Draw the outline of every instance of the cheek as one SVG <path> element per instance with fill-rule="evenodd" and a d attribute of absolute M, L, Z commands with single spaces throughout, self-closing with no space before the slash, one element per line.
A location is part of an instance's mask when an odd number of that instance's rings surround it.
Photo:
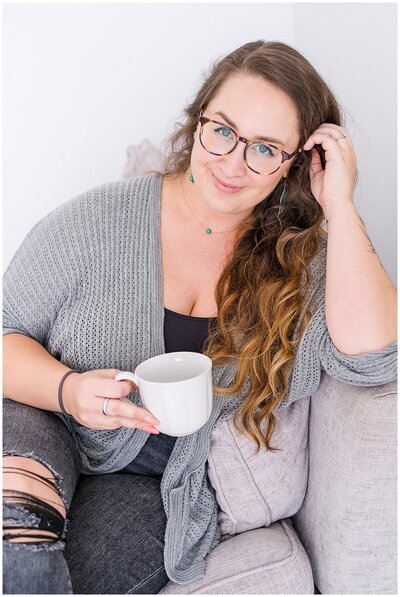
<path fill-rule="evenodd" d="M 217 162 L 220 158 L 220 156 L 215 156 L 206 151 L 201 145 L 200 142 L 196 141 L 193 147 L 192 152 L 191 160 L 192 164 L 200 167 L 204 167 L 209 164 L 211 165 Z"/>
<path fill-rule="evenodd" d="M 212 173 L 218 171 L 218 163 L 221 158 L 208 153 L 200 145 L 200 149 L 196 148 L 197 149 L 193 148 L 191 159 L 191 167 L 193 172 L 197 174 L 198 178 L 203 180 L 203 182 L 207 181 L 211 183 L 212 177 Z"/>
<path fill-rule="evenodd" d="M 280 176 L 272 175 L 274 176 L 264 177 L 259 176 L 261 177 L 259 178 L 268 179 L 266 180 L 261 180 L 258 186 L 260 193 L 264 198 L 271 194 L 274 190 L 278 184 L 280 180 Z"/>

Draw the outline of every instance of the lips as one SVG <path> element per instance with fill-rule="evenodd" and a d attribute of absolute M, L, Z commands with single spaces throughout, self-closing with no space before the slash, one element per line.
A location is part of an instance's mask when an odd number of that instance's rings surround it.
<path fill-rule="evenodd" d="M 230 185 L 226 183 L 214 175 L 213 174 L 214 182 L 215 186 L 220 190 L 224 191 L 225 192 L 235 192 L 239 191 L 243 187 L 241 187 Z"/>

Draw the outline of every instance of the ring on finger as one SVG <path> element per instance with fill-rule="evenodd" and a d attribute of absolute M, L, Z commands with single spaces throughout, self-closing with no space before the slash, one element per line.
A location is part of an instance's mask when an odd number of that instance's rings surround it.
<path fill-rule="evenodd" d="M 108 414 L 107 409 L 110 398 L 105 398 L 102 405 L 102 411 L 105 416 L 109 415 Z"/>
<path fill-rule="evenodd" d="M 335 139 L 335 141 L 337 141 L 343 138 L 346 138 L 347 137 L 343 132 L 340 136 Z"/>

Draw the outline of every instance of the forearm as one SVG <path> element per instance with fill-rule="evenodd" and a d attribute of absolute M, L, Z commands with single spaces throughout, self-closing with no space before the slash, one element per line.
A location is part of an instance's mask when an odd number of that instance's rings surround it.
<path fill-rule="evenodd" d="M 328 331 L 336 348 L 345 354 L 355 355 L 380 349 L 395 341 L 397 336 L 397 292 L 386 272 L 370 240 L 354 205 L 346 203 L 327 214 L 328 226 L 327 264 L 325 307 Z"/>
<path fill-rule="evenodd" d="M 17 333 L 3 335 L 3 393 L 12 400 L 46 410 L 59 412 L 58 397 L 58 387 L 62 376 L 69 368 L 50 355 L 42 345 L 33 339 Z M 75 375 L 69 375 L 65 381 L 65 386 L 70 379 Z"/>

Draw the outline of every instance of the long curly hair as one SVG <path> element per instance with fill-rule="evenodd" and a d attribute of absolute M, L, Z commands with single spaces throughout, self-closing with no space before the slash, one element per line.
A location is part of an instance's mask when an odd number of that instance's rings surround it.
<path fill-rule="evenodd" d="M 236 233 L 232 250 L 225 262 L 215 293 L 218 315 L 212 326 L 204 352 L 212 361 L 214 366 L 226 364 L 234 359 L 237 366 L 234 380 L 229 388 L 214 386 L 215 394 L 225 396 L 235 395 L 247 381 L 250 389 L 234 416 L 235 427 L 255 441 L 257 453 L 262 445 L 266 450 L 277 450 L 270 443 L 276 423 L 274 412 L 286 395 L 297 347 L 312 315 L 311 308 L 302 314 L 306 294 L 311 283 L 310 262 L 320 249 L 326 236 L 323 210 L 312 194 L 309 173 L 311 157 L 310 152 L 302 152 L 291 166 L 287 179 L 287 191 L 281 215 L 279 211 L 283 179 L 264 200 L 255 206 L 250 217 Z M 308 60 L 292 47 L 280 42 L 260 40 L 245 44 L 212 64 L 208 74 L 193 100 L 184 109 L 184 123 L 178 123 L 173 133 L 166 141 L 164 168 L 166 176 L 184 174 L 190 167 L 192 149 L 200 112 L 216 94 L 227 78 L 237 73 L 260 77 L 284 91 L 293 101 L 297 109 L 300 138 L 299 146 L 303 146 L 310 134 L 323 122 L 342 125 L 342 110 L 336 98 Z M 324 153 L 317 148 L 322 158 Z"/>

